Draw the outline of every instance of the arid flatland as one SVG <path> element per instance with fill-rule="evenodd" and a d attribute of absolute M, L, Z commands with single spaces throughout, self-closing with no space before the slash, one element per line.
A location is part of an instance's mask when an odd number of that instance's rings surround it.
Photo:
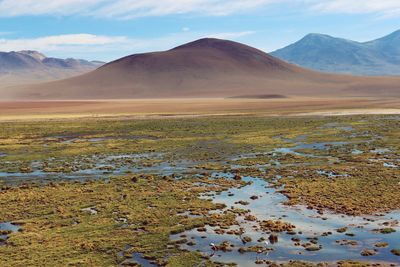
<path fill-rule="evenodd" d="M 400 99 L 396 98 L 356 97 L 333 98 L 290 97 L 283 99 L 228 99 L 214 98 L 192 99 L 145 99 L 129 100 L 57 101 L 6 101 L 0 102 L 0 120 L 42 119 L 61 118 L 129 116 L 137 117 L 188 116 L 221 115 L 279 115 L 336 114 L 340 115 L 369 113 L 376 114 L 389 114 L 398 113 L 400 108 Z"/>

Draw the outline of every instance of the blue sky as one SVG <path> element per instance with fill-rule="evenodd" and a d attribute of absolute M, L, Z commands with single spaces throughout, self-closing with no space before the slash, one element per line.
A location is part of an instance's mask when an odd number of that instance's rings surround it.
<path fill-rule="evenodd" d="M 254 46 L 267 52 L 280 48 L 298 40 L 308 33 L 321 33 L 361 41 L 365 41 L 381 37 L 394 31 L 400 29 L 400 0 L 256 0 L 231 0 L 227 1 L 215 0 L 0 0 L 0 51 L 16 51 L 25 49 L 38 50 L 49 56 L 65 58 L 70 57 L 109 61 L 129 54 L 168 49 L 180 44 L 204 37 L 214 37 L 234 40 Z"/>

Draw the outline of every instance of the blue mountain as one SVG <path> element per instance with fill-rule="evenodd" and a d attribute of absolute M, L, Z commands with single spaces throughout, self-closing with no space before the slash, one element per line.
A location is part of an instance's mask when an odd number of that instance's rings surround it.
<path fill-rule="evenodd" d="M 381 76 L 400 75 L 400 30 L 376 40 L 365 42 L 358 42 L 322 34 L 309 34 L 297 42 L 286 47 L 270 53 L 274 56 L 291 63 L 304 67 L 318 71 L 358 75 Z"/>

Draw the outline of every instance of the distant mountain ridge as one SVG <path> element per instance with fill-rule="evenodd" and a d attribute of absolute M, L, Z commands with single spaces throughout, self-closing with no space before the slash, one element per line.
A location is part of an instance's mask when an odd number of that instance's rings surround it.
<path fill-rule="evenodd" d="M 322 34 L 309 34 L 297 42 L 286 47 L 272 52 L 271 55 L 293 64 L 319 71 L 328 72 L 358 75 L 383 76 L 400 75 L 400 30 L 383 37 L 372 41 L 364 42 L 358 42 L 354 41 Z"/>
<path fill-rule="evenodd" d="M 209 97 L 238 98 L 263 98 L 301 96 L 315 97 L 320 96 L 361 96 L 400 97 L 400 77 L 358 77 L 343 75 L 320 73 L 302 68 L 283 61 L 255 48 L 236 42 L 210 38 L 205 38 L 165 51 L 130 55 L 109 63 L 89 73 L 67 79 L 40 84 L 7 88 L 0 96 L 4 99 L 45 100 L 114 99 L 152 98 L 205 98 Z"/>
<path fill-rule="evenodd" d="M 104 64 L 103 62 L 69 58 L 65 59 L 54 58 L 48 57 L 38 51 L 25 50 L 24 51 L 0 52 L 0 81 L 4 87 L 5 86 L 48 81 L 71 77 L 89 72 L 96 69 Z"/>

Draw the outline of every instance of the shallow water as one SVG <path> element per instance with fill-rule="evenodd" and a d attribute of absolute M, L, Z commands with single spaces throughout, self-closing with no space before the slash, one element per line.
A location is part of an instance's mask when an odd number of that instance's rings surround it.
<path fill-rule="evenodd" d="M 353 149 L 351 153 L 354 155 L 360 155 L 364 153 L 362 150 L 357 149 Z"/>
<path fill-rule="evenodd" d="M 305 153 L 300 151 L 305 150 L 322 150 L 327 151 L 332 148 L 340 147 L 349 144 L 353 144 L 350 142 L 318 142 L 308 143 L 298 142 L 296 138 L 292 139 L 284 139 L 291 142 L 296 145 L 289 147 L 282 147 L 276 148 L 271 151 L 266 152 L 262 153 L 254 153 L 244 154 L 237 157 L 232 158 L 233 161 L 242 159 L 251 158 L 255 158 L 259 155 L 270 155 L 275 156 L 279 154 L 290 154 L 298 156 L 317 158 L 322 158 L 322 156 L 317 155 L 310 153 Z M 302 137 L 301 140 L 305 140 Z"/>
<path fill-rule="evenodd" d="M 95 156 L 88 159 L 91 162 L 87 168 L 85 166 L 78 170 L 65 173 L 66 172 L 51 172 L 43 171 L 39 162 L 33 162 L 31 165 L 33 171 L 28 173 L 20 172 L 0 172 L 0 178 L 6 185 L 17 185 L 26 182 L 32 182 L 45 183 L 53 181 L 66 181 L 70 180 L 83 181 L 94 179 L 103 179 L 107 176 L 120 175 L 131 173 L 157 174 L 164 175 L 181 174 L 193 171 L 197 163 L 183 160 L 174 162 L 170 162 L 163 160 L 163 154 L 159 153 L 147 153 L 143 154 L 130 154 L 103 156 Z M 142 164 L 140 160 L 157 160 L 153 163 L 149 164 Z"/>
<path fill-rule="evenodd" d="M 340 123 L 334 122 L 333 123 L 329 123 L 325 124 L 322 128 L 333 128 L 338 129 L 343 131 L 347 131 L 350 132 L 356 130 L 351 126 L 345 125 Z"/>
<path fill-rule="evenodd" d="M 359 260 L 367 260 L 359 253 L 364 249 L 374 249 L 374 244 L 378 242 L 386 242 L 390 244 L 388 248 L 380 248 L 377 255 L 366 258 L 373 261 L 399 262 L 399 258 L 391 253 L 391 249 L 400 247 L 400 226 L 394 227 L 398 232 L 384 235 L 373 231 L 378 228 L 383 228 L 382 223 L 400 218 L 400 212 L 394 212 L 382 217 L 370 216 L 365 218 L 327 213 L 321 216 L 317 212 L 300 207 L 290 207 L 283 205 L 287 198 L 270 187 L 268 183 L 261 179 L 249 177 L 244 177 L 245 181 L 252 182 L 250 185 L 219 194 L 215 194 L 212 198 L 214 203 L 223 203 L 230 207 L 249 209 L 251 214 L 256 216 L 258 220 L 281 219 L 296 225 L 296 232 L 302 232 L 302 234 L 290 235 L 286 233 L 279 234 L 279 242 L 267 247 L 274 249 L 267 255 L 259 255 L 255 253 L 239 253 L 238 249 L 243 246 L 247 247 L 255 245 L 266 245 L 256 241 L 262 237 L 268 239 L 269 234 L 254 228 L 258 223 L 245 221 L 243 217 L 238 217 L 239 225 L 245 229 L 244 235 L 252 237 L 252 241 L 244 245 L 239 236 L 225 234 L 221 235 L 214 233 L 213 228 L 209 226 L 206 233 L 199 233 L 196 229 L 172 236 L 175 241 L 182 234 L 187 235 L 188 240 L 195 239 L 196 245 L 192 246 L 182 245 L 182 248 L 194 251 L 198 251 L 211 256 L 213 260 L 220 261 L 227 263 L 234 262 L 242 266 L 256 266 L 255 262 L 256 258 L 277 261 L 300 260 L 318 262 L 333 262 L 346 259 Z M 308 243 L 307 238 L 318 238 L 318 245 L 323 246 L 320 251 L 312 252 L 306 251 L 302 246 L 294 246 L 293 237 L 301 239 L 301 243 Z M 214 255 L 209 243 L 219 244 L 227 240 L 235 246 L 232 252 L 217 251 Z M 337 240 L 354 240 L 358 242 L 358 246 L 347 246 L 336 243 Z M 348 236 L 344 233 L 339 233 L 335 230 L 344 227 L 348 227 L 347 233 L 353 233 L 354 237 Z M 245 206 L 234 203 L 242 200 L 247 201 L 251 203 Z M 219 173 L 216 177 L 224 177 L 229 179 L 233 176 Z M 255 194 L 260 198 L 253 201 L 249 198 Z M 326 232 L 333 232 L 328 236 L 320 236 Z M 231 192 L 234 196 L 228 196 Z"/>
<path fill-rule="evenodd" d="M 13 233 L 17 232 L 20 228 L 20 226 L 13 224 L 9 222 L 2 222 L 4 223 L 0 223 L 0 230 L 5 231 L 11 231 Z M 6 234 L 2 234 L 4 235 L 0 235 L 0 246 L 5 244 L 6 240 L 8 239 L 8 235 Z"/>
<path fill-rule="evenodd" d="M 134 253 L 133 255 L 133 259 L 143 267 L 157 267 L 157 265 L 153 264 L 149 261 L 143 258 L 143 255 L 139 253 Z"/>
<path fill-rule="evenodd" d="M 340 174 L 330 171 L 320 170 L 316 172 L 319 173 L 317 174 L 323 175 L 329 178 L 343 177 L 347 177 L 349 175 L 345 174 Z"/>
<path fill-rule="evenodd" d="M 94 179 L 103 179 L 107 176 L 118 175 L 122 175 L 128 173 L 142 173 L 151 174 L 170 175 L 174 174 L 179 175 L 187 173 L 195 172 L 195 168 L 198 162 L 182 160 L 173 162 L 169 162 L 165 160 L 165 154 L 152 152 L 154 153 L 131 154 L 111 155 L 95 155 L 77 158 L 73 161 L 68 163 L 75 168 L 69 172 L 50 172 L 44 171 L 41 162 L 31 162 L 32 172 L 0 172 L 0 179 L 4 184 L 11 185 L 17 185 L 26 182 L 30 182 L 47 183 L 53 181 L 84 181 Z M 290 154 L 304 157 L 321 158 L 325 157 L 310 153 L 309 150 L 324 151 L 328 151 L 332 148 L 340 147 L 351 143 L 349 142 L 324 142 L 304 143 L 309 136 L 305 134 L 291 139 L 280 136 L 275 137 L 283 140 L 295 146 L 277 148 L 261 154 L 276 156 L 283 154 Z M 53 140 L 62 140 L 62 142 L 71 142 L 81 140 L 76 136 L 56 136 L 50 138 Z M 241 155 L 230 160 L 236 160 L 246 158 L 255 158 L 259 152 Z M 254 167 L 263 168 L 270 167 L 271 165 L 282 166 L 278 160 L 272 160 L 268 164 L 262 165 L 257 165 Z M 112 137 L 103 137 L 99 138 L 90 138 L 85 140 L 96 142 L 112 139 Z M 65 162 L 51 158 L 47 160 L 50 163 L 59 163 L 55 165 L 63 166 Z M 152 162 L 149 164 L 142 164 L 143 160 Z M 140 136 L 128 136 L 126 138 L 136 138 Z M 231 167 L 238 168 L 243 166 L 237 165 Z M 125 138 L 116 136 L 114 139 Z M 307 152 L 302 152 L 302 150 L 307 150 Z"/>
<path fill-rule="evenodd" d="M 375 149 L 370 151 L 371 153 L 380 154 L 385 154 L 390 152 L 391 150 L 387 148 L 377 148 Z"/>
<path fill-rule="evenodd" d="M 42 139 L 44 140 L 42 141 L 49 142 L 47 141 L 59 142 L 63 144 L 70 144 L 76 142 L 90 142 L 94 143 L 101 142 L 109 140 L 136 140 L 143 139 L 152 140 L 156 140 L 159 138 L 158 137 L 147 135 L 130 135 L 112 136 L 96 137 L 92 137 L 73 135 L 58 135 L 60 136 L 55 136 Z"/>
<path fill-rule="evenodd" d="M 387 162 L 383 163 L 384 167 L 394 168 L 398 168 L 400 166 L 398 166 L 393 163 L 392 163 Z"/>
<path fill-rule="evenodd" d="M 150 260 L 145 259 L 141 253 L 134 253 L 132 254 L 128 257 L 126 257 L 124 251 L 122 251 L 119 253 L 119 257 L 127 259 L 123 260 L 121 264 L 118 265 L 121 266 L 135 266 L 138 264 L 143 267 L 156 267 L 158 266 L 154 264 L 149 261 Z M 132 247 L 129 245 L 127 245 L 125 249 L 126 250 L 128 250 Z"/>

